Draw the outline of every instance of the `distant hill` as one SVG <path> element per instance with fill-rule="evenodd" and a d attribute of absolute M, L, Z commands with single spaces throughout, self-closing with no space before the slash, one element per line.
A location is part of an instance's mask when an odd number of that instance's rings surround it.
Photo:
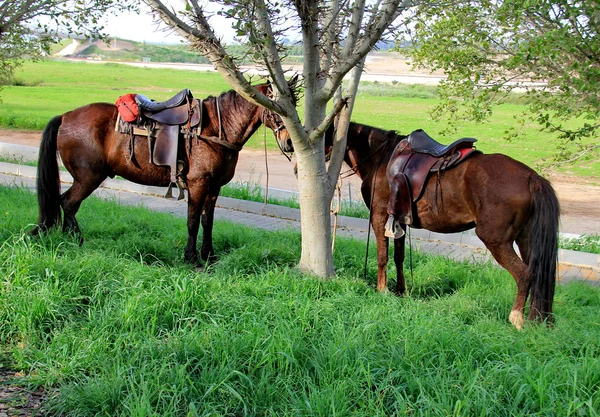
<path fill-rule="evenodd" d="M 197 53 L 190 51 L 186 45 L 161 45 L 118 39 L 114 39 L 107 42 L 100 40 L 83 42 L 75 40 L 64 48 L 56 53 L 56 55 L 77 58 L 86 58 L 123 61 L 139 61 L 185 63 L 209 64 L 210 62 L 205 58 Z"/>
<path fill-rule="evenodd" d="M 112 39 L 108 42 L 99 40 L 93 41 L 83 41 L 75 39 L 54 55 L 76 58 L 144 62 L 160 62 L 183 63 L 210 64 L 209 60 L 197 53 L 190 50 L 188 46 L 183 44 L 177 45 L 155 44 L 118 39 Z M 245 58 L 248 52 L 247 47 L 243 45 L 230 45 L 225 47 L 232 56 L 238 57 L 243 64 L 251 62 Z M 289 55 L 284 61 L 289 62 L 302 62 L 301 47 L 291 45 Z"/>
<path fill-rule="evenodd" d="M 158 62 L 204 64 L 210 64 L 209 60 L 198 53 L 190 50 L 189 46 L 182 44 L 156 44 L 119 39 L 111 39 L 107 41 L 99 40 L 94 41 L 73 39 L 71 43 L 64 42 L 64 47 L 54 55 L 77 58 L 120 61 L 147 62 Z M 296 44 L 288 44 L 288 54 L 284 59 L 285 64 L 297 64 L 303 62 L 302 47 Z M 247 58 L 248 52 L 247 46 L 238 44 L 226 46 L 227 51 L 233 56 L 238 58 L 241 63 L 248 64 L 252 62 Z M 393 42 L 380 41 L 376 46 L 375 50 L 381 52 L 386 51 L 397 45 Z"/>

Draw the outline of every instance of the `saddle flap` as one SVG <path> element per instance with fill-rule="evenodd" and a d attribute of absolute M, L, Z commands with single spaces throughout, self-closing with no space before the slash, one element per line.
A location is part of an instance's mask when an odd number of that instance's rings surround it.
<path fill-rule="evenodd" d="M 180 105 L 182 106 L 171 108 L 165 109 L 155 113 L 149 111 L 144 109 L 143 112 L 144 117 L 166 125 L 179 125 L 183 124 L 187 122 L 189 117 L 189 111 L 187 105 Z"/>
<path fill-rule="evenodd" d="M 179 140 L 179 126 L 167 125 L 159 128 L 154 145 L 153 154 L 153 162 L 157 165 L 164 165 L 171 166 L 173 170 L 176 164 Z"/>
<path fill-rule="evenodd" d="M 413 202 L 417 201 L 421 195 L 428 178 L 433 167 L 440 160 L 436 157 L 428 154 L 412 154 L 412 157 L 407 162 L 405 166 L 404 172 L 410 181 L 412 194 L 411 197 Z"/>

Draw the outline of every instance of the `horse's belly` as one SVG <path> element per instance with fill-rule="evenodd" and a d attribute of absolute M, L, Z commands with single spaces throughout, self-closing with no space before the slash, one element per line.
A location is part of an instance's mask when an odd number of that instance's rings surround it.
<path fill-rule="evenodd" d="M 139 184 L 153 186 L 168 186 L 170 182 L 170 169 L 171 168 L 146 164 L 146 165 L 138 167 L 126 167 L 123 169 L 115 170 L 115 174 L 129 181 Z"/>
<path fill-rule="evenodd" d="M 475 216 L 470 208 L 465 201 L 455 201 L 448 198 L 446 201 L 440 200 L 439 195 L 437 200 L 431 199 L 425 194 L 416 204 L 414 220 L 414 226 L 440 233 L 449 233 L 460 232 L 471 229 L 475 226 Z"/>
<path fill-rule="evenodd" d="M 133 154 L 130 149 L 129 138 L 125 135 L 121 135 L 120 140 L 115 145 L 111 146 L 107 156 L 108 160 L 108 164 L 111 168 L 114 174 L 136 183 L 144 185 L 159 186 L 168 186 L 170 179 L 170 167 L 166 166 L 157 166 L 150 162 L 147 141 L 137 139 L 134 143 L 134 149 Z"/>

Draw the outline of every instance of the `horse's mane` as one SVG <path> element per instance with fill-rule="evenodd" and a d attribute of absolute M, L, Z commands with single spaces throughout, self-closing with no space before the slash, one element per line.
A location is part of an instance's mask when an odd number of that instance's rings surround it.
<path fill-rule="evenodd" d="M 211 103 L 218 101 L 221 106 L 225 107 L 234 106 L 238 106 L 246 103 L 251 104 L 238 93 L 233 89 L 222 93 L 218 96 L 209 96 L 203 100 L 204 102 Z"/>
<path fill-rule="evenodd" d="M 204 99 L 205 102 L 212 102 L 218 99 L 222 106 L 238 106 L 236 107 L 244 106 L 247 104 L 251 106 L 256 107 L 256 105 L 252 104 L 236 91 L 232 89 L 222 93 L 218 96 L 213 96 L 211 95 Z M 260 90 L 261 85 L 262 86 L 266 84 L 259 84 L 254 87 Z"/>
<path fill-rule="evenodd" d="M 406 138 L 407 136 L 398 134 L 395 130 L 387 130 L 359 123 L 351 122 L 348 135 L 348 141 L 355 139 L 359 142 L 367 140 L 370 147 L 376 146 L 388 140 L 394 140 L 396 144 L 401 140 Z M 352 131 L 356 135 L 351 135 Z"/>

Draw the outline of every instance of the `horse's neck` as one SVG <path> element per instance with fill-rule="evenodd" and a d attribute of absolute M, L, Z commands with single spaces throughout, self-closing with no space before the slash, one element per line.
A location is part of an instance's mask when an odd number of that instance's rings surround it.
<path fill-rule="evenodd" d="M 383 137 L 375 130 L 370 129 L 368 126 L 351 123 L 348 134 L 347 147 L 347 151 L 345 157 L 345 161 L 355 172 L 362 181 L 373 172 L 373 170 L 381 166 L 386 166 L 389 155 L 382 154 L 387 148 L 386 144 L 387 136 Z"/>
<path fill-rule="evenodd" d="M 221 96 L 213 99 L 212 108 L 210 115 L 211 125 L 218 136 L 220 128 L 222 137 L 228 141 L 236 144 L 243 145 L 252 135 L 258 128 L 262 122 L 259 116 L 259 107 L 249 102 L 237 93 L 231 93 L 236 95 L 226 99 Z"/>

